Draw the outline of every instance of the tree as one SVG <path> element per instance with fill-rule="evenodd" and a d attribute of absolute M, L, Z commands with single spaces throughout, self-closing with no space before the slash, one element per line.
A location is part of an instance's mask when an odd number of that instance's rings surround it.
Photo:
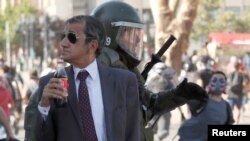
<path fill-rule="evenodd" d="M 189 37 L 196 15 L 197 9 L 199 4 L 199 0 L 186 0 L 182 1 L 176 0 L 150 0 L 150 3 L 155 23 L 156 30 L 155 33 L 156 33 L 155 38 L 155 44 L 156 52 L 161 47 L 170 34 L 173 34 L 177 39 L 170 49 L 164 54 L 166 57 L 166 64 L 173 67 L 179 74 L 181 67 L 181 58 L 183 53 L 187 50 L 189 43 Z"/>
<path fill-rule="evenodd" d="M 6 35 L 5 32 L 5 24 L 8 20 L 9 23 L 10 29 L 10 36 L 11 48 L 14 49 L 18 46 L 16 45 L 19 44 L 19 40 L 20 38 L 16 31 L 16 27 L 19 19 L 21 16 L 22 15 L 29 15 L 32 13 L 34 13 L 34 8 L 30 5 L 28 0 L 23 0 L 21 4 L 19 5 L 17 5 L 11 6 L 10 1 L 6 1 L 7 3 L 7 5 L 3 12 L 4 13 L 0 13 L 0 34 L 2 35 Z M 0 36 L 0 51 L 2 51 L 5 49 L 6 37 L 7 36 Z"/>
<path fill-rule="evenodd" d="M 214 23 L 215 21 L 216 23 L 216 18 L 215 18 L 217 10 L 220 8 L 220 4 L 221 0 L 205 0 L 201 1 L 200 2 L 197 12 L 198 13 L 196 18 L 194 22 L 193 28 L 191 32 L 191 38 L 197 41 L 204 41 L 205 38 L 206 40 L 208 36 L 211 31 L 212 30 L 216 27 Z"/>
<path fill-rule="evenodd" d="M 246 11 L 240 15 L 232 11 L 221 8 L 221 4 L 222 0 L 208 0 L 204 1 L 205 0 L 201 1 L 198 10 L 198 14 L 195 20 L 191 34 L 191 38 L 197 41 L 203 40 L 207 38 L 211 32 L 239 32 L 243 33 L 246 32 L 250 32 L 250 23 L 249 25 L 250 19 L 250 15 L 249 11 Z"/>

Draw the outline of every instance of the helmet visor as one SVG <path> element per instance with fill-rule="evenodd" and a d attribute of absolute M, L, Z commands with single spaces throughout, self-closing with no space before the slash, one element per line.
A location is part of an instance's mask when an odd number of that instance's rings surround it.
<path fill-rule="evenodd" d="M 141 60 L 142 47 L 143 39 L 143 30 L 142 28 L 134 27 L 123 26 L 119 26 L 118 32 L 116 37 L 116 41 L 121 48 L 123 50 L 132 57 L 137 60 Z"/>

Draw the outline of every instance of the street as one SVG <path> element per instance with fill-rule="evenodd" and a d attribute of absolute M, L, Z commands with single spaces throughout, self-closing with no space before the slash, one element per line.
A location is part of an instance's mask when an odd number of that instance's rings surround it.
<path fill-rule="evenodd" d="M 176 110 L 171 111 L 171 116 L 170 129 L 169 136 L 163 141 L 176 141 L 179 139 L 176 136 L 178 129 L 181 123 L 181 117 L 180 113 L 178 109 L 174 109 Z M 249 101 L 245 107 L 247 107 L 246 108 L 242 115 L 242 117 L 240 123 L 241 124 L 250 124 L 250 103 Z M 24 118 L 21 119 L 19 126 L 20 126 L 20 130 L 18 134 L 16 136 L 19 140 L 24 141 L 24 134 L 25 134 L 23 126 L 24 122 Z M 23 78 L 28 78 L 28 74 L 27 73 L 23 73 L 25 74 L 22 74 Z M 156 134 L 153 141 L 159 141 L 159 140 Z M 26 105 L 23 106 L 23 112 L 25 109 Z"/>
<path fill-rule="evenodd" d="M 176 109 L 171 112 L 172 116 L 171 117 L 170 132 L 169 136 L 163 141 L 177 141 L 177 138 L 175 137 L 178 129 L 181 123 L 181 118 L 180 113 L 178 109 Z M 246 107 L 247 107 L 247 108 L 243 114 L 242 117 L 240 124 L 250 124 L 250 103 L 248 103 Z M 22 118 L 22 121 L 20 123 L 20 129 L 22 130 L 20 130 L 18 135 L 16 135 L 17 138 L 22 141 L 24 140 L 24 131 L 23 127 L 24 121 L 23 119 L 25 118 Z M 158 137 L 156 135 L 154 138 L 154 141 L 159 141 Z"/>

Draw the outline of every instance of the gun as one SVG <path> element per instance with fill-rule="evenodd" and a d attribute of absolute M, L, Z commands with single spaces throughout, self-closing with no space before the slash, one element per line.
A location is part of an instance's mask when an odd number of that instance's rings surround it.
<path fill-rule="evenodd" d="M 171 33 L 169 38 L 160 49 L 156 54 L 152 54 L 151 59 L 151 61 L 146 64 L 144 69 L 141 74 L 146 81 L 148 73 L 156 63 L 161 62 L 161 57 L 170 46 L 176 39 Z"/>

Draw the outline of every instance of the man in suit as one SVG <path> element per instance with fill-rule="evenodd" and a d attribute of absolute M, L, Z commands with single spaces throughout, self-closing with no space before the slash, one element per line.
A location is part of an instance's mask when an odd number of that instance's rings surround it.
<path fill-rule="evenodd" d="M 139 95 L 136 77 L 133 73 L 125 70 L 106 67 L 101 65 L 96 59 L 100 51 L 104 37 L 104 29 L 101 23 L 93 17 L 87 16 L 75 16 L 66 21 L 65 25 L 64 34 L 60 43 L 61 54 L 61 58 L 71 65 L 65 68 L 68 78 L 68 89 L 64 88 L 60 79 L 53 77 L 53 73 L 47 75 L 41 78 L 39 84 L 38 93 L 40 93 L 40 99 L 38 107 L 40 114 L 38 117 L 35 128 L 36 140 L 47 141 L 98 141 L 140 141 L 139 132 Z M 82 83 L 78 75 L 83 72 L 87 72 L 86 84 L 89 95 L 90 108 L 92 120 L 88 120 L 88 122 L 92 121 L 95 129 L 91 131 L 86 131 L 86 126 L 91 126 L 83 119 L 81 119 L 85 113 L 81 113 L 83 108 L 81 98 L 81 91 L 77 91 L 81 88 Z M 62 99 L 67 97 L 68 101 L 63 108 L 56 104 L 56 99 Z M 87 138 L 91 135 L 92 139 Z"/>

